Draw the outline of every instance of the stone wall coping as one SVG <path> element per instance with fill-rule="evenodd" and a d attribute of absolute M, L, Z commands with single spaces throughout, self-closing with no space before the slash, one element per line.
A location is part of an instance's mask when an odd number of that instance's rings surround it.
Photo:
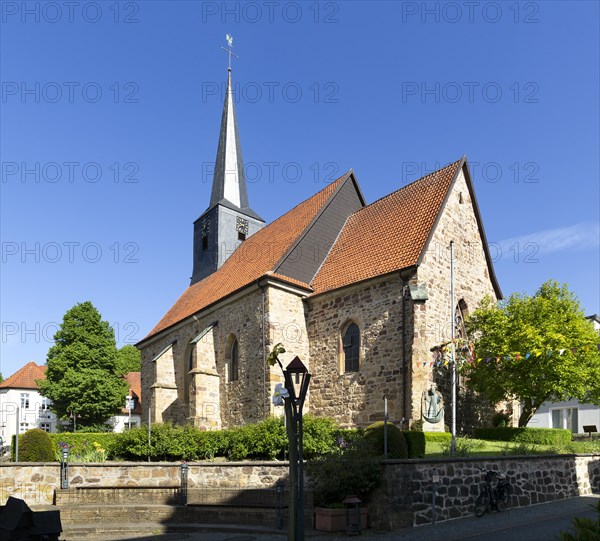
<path fill-rule="evenodd" d="M 419 464 L 424 464 L 431 463 L 435 464 L 446 463 L 477 462 L 502 461 L 518 460 L 555 459 L 569 458 L 588 457 L 596 457 L 600 458 L 600 454 L 594 453 L 582 453 L 580 454 L 546 454 L 524 455 L 491 456 L 475 457 L 456 457 L 440 458 L 418 459 L 389 459 L 386 461 L 382 461 L 382 465 Z"/>
<path fill-rule="evenodd" d="M 69 467 L 102 467 L 106 468 L 119 467 L 141 467 L 146 468 L 163 467 L 180 468 L 181 464 L 185 463 L 189 466 L 210 468 L 231 467 L 237 468 L 242 467 L 289 467 L 289 461 L 258 461 L 216 462 L 119 462 L 107 461 L 98 463 L 88 462 L 69 462 Z M 415 459 L 391 459 L 380 461 L 384 465 L 419 464 L 433 464 L 473 462 L 471 463 L 496 461 L 501 462 L 517 460 L 559 459 L 585 457 L 596 457 L 600 458 L 600 454 L 594 453 L 582 453 L 578 454 L 552 454 L 518 455 L 479 457 L 458 457 Z M 9 463 L 0 463 L 0 468 L 8 468 L 16 466 L 23 467 L 60 467 L 60 462 L 11 462 Z"/>
<path fill-rule="evenodd" d="M 222 467 L 284 467 L 289 467 L 289 461 L 265 461 L 209 462 L 120 462 L 108 461 L 96 463 L 92 462 L 73 462 L 69 461 L 69 467 L 87 467 L 85 466 L 100 467 L 158 467 L 167 467 L 180 468 L 183 463 L 189 466 L 211 467 L 215 468 Z M 0 468 L 17 466 L 24 467 L 56 467 L 60 466 L 60 462 L 12 462 L 8 463 L 0 463 Z"/>

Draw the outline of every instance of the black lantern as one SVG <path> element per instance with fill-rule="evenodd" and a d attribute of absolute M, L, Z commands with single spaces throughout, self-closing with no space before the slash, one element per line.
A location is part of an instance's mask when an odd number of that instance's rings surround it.
<path fill-rule="evenodd" d="M 284 373 L 286 387 L 294 403 L 302 407 L 307 394 L 310 377 L 308 370 L 297 355 L 288 365 Z"/>
<path fill-rule="evenodd" d="M 285 401 L 287 428 L 290 444 L 290 513 L 289 541 L 304 541 L 304 509 L 303 448 L 302 408 L 307 395 L 311 375 L 306 367 L 299 358 L 295 357 L 283 372 L 285 380 L 285 386 L 290 396 Z"/>

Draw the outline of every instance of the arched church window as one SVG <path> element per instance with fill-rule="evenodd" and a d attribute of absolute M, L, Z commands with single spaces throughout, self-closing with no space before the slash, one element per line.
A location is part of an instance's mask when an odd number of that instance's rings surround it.
<path fill-rule="evenodd" d="M 342 336 L 343 362 L 344 372 L 357 372 L 359 369 L 360 345 L 360 331 L 358 325 L 352 321 L 346 328 Z"/>
<path fill-rule="evenodd" d="M 183 379 L 184 383 L 183 392 L 183 398 L 185 403 L 189 402 L 190 396 L 190 387 L 192 383 L 192 376 L 191 372 L 195 366 L 196 354 L 196 343 L 192 343 L 188 345 L 187 358 L 184 357 L 185 361 Z"/>
<path fill-rule="evenodd" d="M 234 339 L 233 343 L 231 344 L 229 356 L 228 379 L 230 382 L 238 380 L 239 374 L 239 347 L 237 339 Z"/>

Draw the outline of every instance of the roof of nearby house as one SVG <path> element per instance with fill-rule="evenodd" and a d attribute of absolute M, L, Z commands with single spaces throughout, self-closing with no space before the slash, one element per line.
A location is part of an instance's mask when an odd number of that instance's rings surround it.
<path fill-rule="evenodd" d="M 128 384 L 130 388 L 130 395 L 136 399 L 134 411 L 133 409 L 132 413 L 136 414 L 142 414 L 141 401 L 141 372 L 128 372 L 124 377 Z M 124 413 L 128 413 L 127 409 L 123 407 L 122 412 Z"/>
<path fill-rule="evenodd" d="M 124 377 L 128 384 L 130 388 L 133 397 L 134 396 L 141 400 L 141 372 L 128 372 Z"/>
<path fill-rule="evenodd" d="M 489 276 L 498 297 L 503 296 L 496 279 L 466 159 L 462 158 L 364 207 L 364 201 L 351 171 L 247 239 L 216 272 L 188 288 L 174 305 L 142 342 L 193 315 L 263 277 L 268 276 L 305 288 L 307 295 L 316 295 L 378 276 L 418 265 L 423 257 L 452 188 L 461 171 L 464 173 L 487 260 Z M 348 212 L 345 223 L 341 222 L 338 235 L 328 248 L 309 283 L 282 274 L 281 260 L 298 246 L 306 232 L 347 181 L 353 183 L 361 203 L 357 210 Z M 328 218 L 321 221 L 321 226 L 328 222 Z"/>
<path fill-rule="evenodd" d="M 41 366 L 32 361 L 30 361 L 15 373 L 0 384 L 0 389 L 38 389 L 36 382 L 36 380 L 45 379 L 46 365 Z"/>

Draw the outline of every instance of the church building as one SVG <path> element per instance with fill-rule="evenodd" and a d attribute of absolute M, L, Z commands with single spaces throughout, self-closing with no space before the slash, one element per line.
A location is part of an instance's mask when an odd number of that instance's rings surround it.
<path fill-rule="evenodd" d="M 142 397 L 145 407 L 144 420 L 189 423 L 204 429 L 227 428 L 261 420 L 278 412 L 270 400 L 276 384 L 284 381 L 279 366 L 268 367 L 265 359 L 275 344 L 282 342 L 287 351 L 281 358 L 284 366 L 298 355 L 313 375 L 305 411 L 313 415 L 332 417 L 345 426 L 363 426 L 383 419 L 385 397 L 391 422 L 406 423 L 421 419 L 423 393 L 438 388 L 447 404 L 445 423 L 449 423 L 450 392 L 447 367 L 436 361 L 434 348 L 450 340 L 453 325 L 458 336 L 464 335 L 462 320 L 486 295 L 501 299 L 466 157 L 460 159 L 368 205 L 352 169 L 268 225 L 250 206 L 233 102 L 230 67 L 209 206 L 194 223 L 192 283 L 138 346 L 142 353 Z M 454 307 L 450 308 L 450 242 L 454 248 Z M 456 426 L 466 422 L 466 415 L 484 415 L 484 409 L 472 407 L 470 413 L 459 409 Z"/>

